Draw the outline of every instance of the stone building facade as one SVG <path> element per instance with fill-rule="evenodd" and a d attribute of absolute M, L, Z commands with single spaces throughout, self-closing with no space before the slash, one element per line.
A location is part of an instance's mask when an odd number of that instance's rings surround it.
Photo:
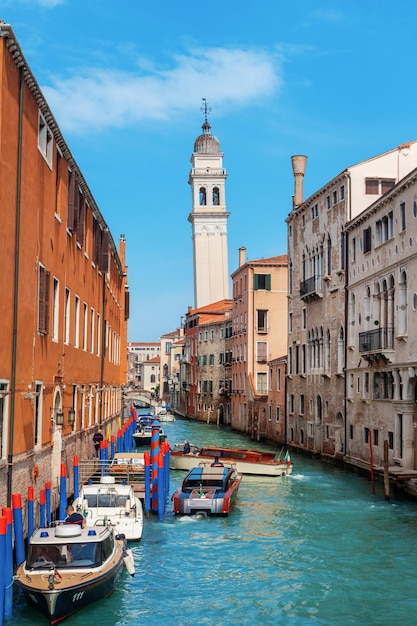
<path fill-rule="evenodd" d="M 288 443 L 321 455 L 344 456 L 346 452 L 345 426 L 346 422 L 346 380 L 345 376 L 346 352 L 349 344 L 346 295 L 348 283 L 346 224 L 357 216 L 376 200 L 392 190 L 397 182 L 416 167 L 417 143 L 412 142 L 346 169 L 304 201 L 302 195 L 306 157 L 293 157 L 295 190 L 292 210 L 287 219 L 288 231 L 289 290 L 288 297 L 288 346 L 287 387 Z M 358 251 L 364 240 L 351 239 L 350 248 Z"/>
<path fill-rule="evenodd" d="M 406 469 L 417 469 L 417 383 L 417 170 L 413 170 L 381 198 L 360 214 L 346 226 L 348 271 L 346 390 L 346 458 L 352 464 L 369 464 L 371 452 L 375 465 L 384 465 L 384 442 L 388 443 L 388 461 L 390 466 L 397 465 Z"/>

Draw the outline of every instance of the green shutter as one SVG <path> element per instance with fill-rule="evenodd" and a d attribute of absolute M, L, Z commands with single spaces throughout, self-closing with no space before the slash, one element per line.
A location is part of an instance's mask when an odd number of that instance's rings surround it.
<path fill-rule="evenodd" d="M 269 273 L 265 278 L 265 282 L 266 290 L 271 290 L 271 276 Z"/>
<path fill-rule="evenodd" d="M 258 290 L 258 274 L 254 274 L 254 290 Z"/>

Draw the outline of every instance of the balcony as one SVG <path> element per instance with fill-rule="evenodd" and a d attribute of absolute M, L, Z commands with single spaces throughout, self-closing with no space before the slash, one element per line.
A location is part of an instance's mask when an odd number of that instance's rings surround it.
<path fill-rule="evenodd" d="M 359 333 L 359 352 L 369 361 L 381 358 L 385 361 L 391 361 L 391 357 L 394 351 L 394 328 L 390 327 L 385 328 L 378 328 L 374 330 Z"/>
<path fill-rule="evenodd" d="M 324 297 L 323 296 L 323 284 L 322 275 L 316 275 L 305 280 L 300 283 L 300 297 L 306 301 L 310 301 Z"/>

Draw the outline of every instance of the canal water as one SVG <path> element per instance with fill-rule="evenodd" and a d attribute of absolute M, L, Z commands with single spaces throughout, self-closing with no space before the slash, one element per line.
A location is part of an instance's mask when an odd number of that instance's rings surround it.
<path fill-rule="evenodd" d="M 132 545 L 137 573 L 132 579 L 123 571 L 118 588 L 110 597 L 88 607 L 66 621 L 67 626 L 137 626 L 194 626 L 323 625 L 330 626 L 399 624 L 403 626 L 414 626 L 417 622 L 417 504 L 406 500 L 385 501 L 381 488 L 372 496 L 370 481 L 298 455 L 292 455 L 294 470 L 292 476 L 281 478 L 243 477 L 239 490 L 237 505 L 228 518 L 193 518 L 173 516 L 171 500 L 167 502 L 165 519 L 161 523 L 156 517 L 146 518 L 142 542 Z M 242 435 L 219 429 L 215 425 L 197 424 L 180 419 L 163 425 L 171 445 L 186 438 L 196 445 L 211 444 L 245 447 L 259 447 Z M 20 626 L 48 624 L 44 617 L 26 606 L 23 596 L 16 592 L 12 622 Z M 171 472 L 170 494 L 180 485 L 185 472 Z"/>

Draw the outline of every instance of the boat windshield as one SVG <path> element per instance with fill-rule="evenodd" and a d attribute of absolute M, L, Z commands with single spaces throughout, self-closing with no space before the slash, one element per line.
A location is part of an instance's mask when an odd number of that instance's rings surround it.
<path fill-rule="evenodd" d="M 119 495 L 115 493 L 101 494 L 85 494 L 85 498 L 87 502 L 89 508 L 95 508 L 99 507 L 108 508 L 118 508 L 125 507 L 128 496 L 126 495 Z"/>
<path fill-rule="evenodd" d="M 112 540 L 109 536 L 104 541 L 98 542 L 88 542 L 53 544 L 30 544 L 28 554 L 26 561 L 26 567 L 33 570 L 55 567 L 61 569 L 65 568 L 84 567 L 98 567 L 111 555 L 113 547 Z"/>

